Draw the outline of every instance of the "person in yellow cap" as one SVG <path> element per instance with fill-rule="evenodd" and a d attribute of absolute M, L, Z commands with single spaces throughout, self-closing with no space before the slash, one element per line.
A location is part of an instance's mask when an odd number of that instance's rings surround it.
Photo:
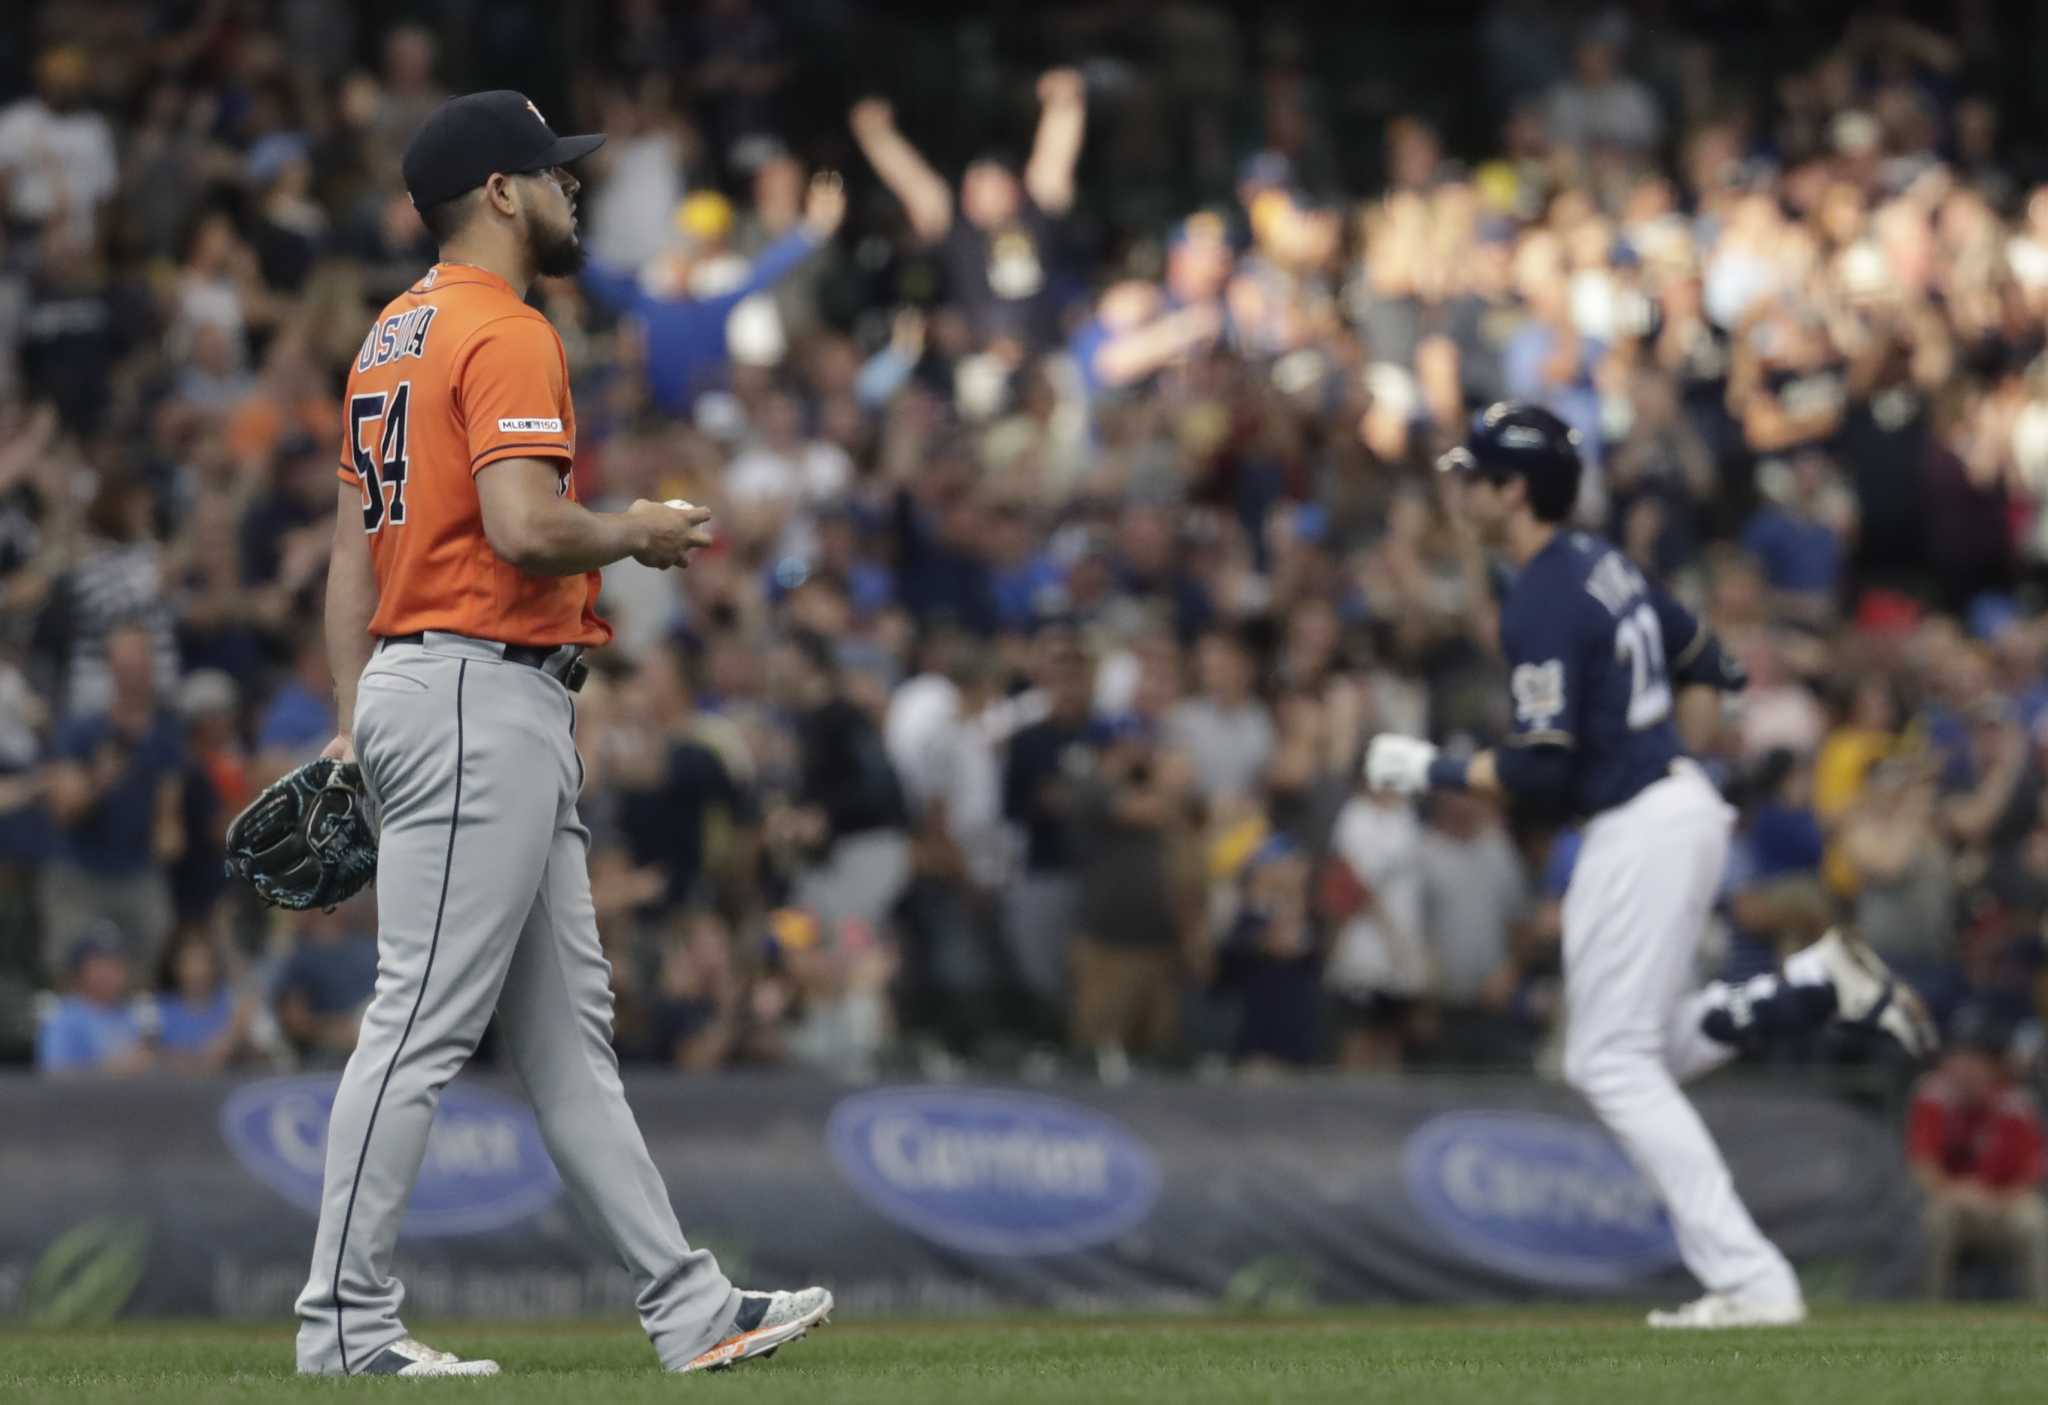
<path fill-rule="evenodd" d="M 698 298 L 720 295 L 746 280 L 747 264 L 731 256 L 726 242 L 733 226 L 732 202 L 716 190 L 694 191 L 676 204 L 671 220 L 674 238 L 666 249 L 641 267 L 640 286 L 652 295 L 667 298 L 686 294 Z"/>
<path fill-rule="evenodd" d="M 646 372 L 653 401 L 662 412 L 682 419 L 691 416 L 697 395 L 716 384 L 728 362 L 727 323 L 735 308 L 750 295 L 778 284 L 835 235 L 847 208 L 843 185 L 837 173 L 820 172 L 809 182 L 801 224 L 763 251 L 736 285 L 710 295 L 698 295 L 687 279 L 647 278 L 639 271 L 593 261 L 586 267 L 582 281 L 585 292 L 599 303 L 637 320 L 644 336 Z M 695 195 L 681 204 L 675 218 L 685 236 L 693 229 L 717 230 L 716 208 Z M 725 206 L 723 226 L 729 229 L 732 212 L 721 196 L 715 198 Z"/>
<path fill-rule="evenodd" d="M 733 225 L 733 209 L 730 201 L 718 191 L 698 191 L 689 195 L 679 205 L 674 218 L 678 231 L 696 247 L 722 249 Z"/>

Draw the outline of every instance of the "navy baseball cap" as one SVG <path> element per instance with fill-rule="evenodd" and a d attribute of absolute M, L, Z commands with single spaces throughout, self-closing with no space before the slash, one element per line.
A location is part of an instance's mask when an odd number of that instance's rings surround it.
<path fill-rule="evenodd" d="M 570 164 L 590 154 L 605 142 L 602 134 L 560 136 L 551 128 L 535 104 L 515 90 L 493 90 L 451 98 L 432 113 L 411 140 L 403 157 L 403 179 L 415 206 L 423 211 L 480 186 L 494 173 L 528 174 Z"/>

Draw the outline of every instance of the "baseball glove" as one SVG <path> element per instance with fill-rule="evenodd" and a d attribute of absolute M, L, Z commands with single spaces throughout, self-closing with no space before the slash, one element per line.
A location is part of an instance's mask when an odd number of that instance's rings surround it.
<path fill-rule="evenodd" d="M 288 909 L 332 908 L 361 890 L 375 875 L 377 842 L 366 813 L 366 800 L 358 766 L 325 757 L 299 767 L 265 788 L 230 824 L 225 841 L 227 875 L 245 879 L 266 904 Z"/>

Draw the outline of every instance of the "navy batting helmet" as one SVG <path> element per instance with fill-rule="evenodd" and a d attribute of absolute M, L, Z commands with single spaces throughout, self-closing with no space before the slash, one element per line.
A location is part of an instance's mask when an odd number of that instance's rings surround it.
<path fill-rule="evenodd" d="M 1526 402 L 1501 400 L 1476 416 L 1465 444 L 1447 451 L 1438 462 L 1440 470 L 1467 473 L 1497 484 L 1518 476 L 1526 482 L 1528 502 L 1539 521 L 1559 522 L 1569 515 L 1576 501 L 1581 471 L 1576 432 L 1551 411 Z"/>

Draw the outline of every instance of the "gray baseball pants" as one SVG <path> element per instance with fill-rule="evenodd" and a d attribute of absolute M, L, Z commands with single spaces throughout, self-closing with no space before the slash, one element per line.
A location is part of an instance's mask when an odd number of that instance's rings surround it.
<path fill-rule="evenodd" d="M 398 1317 L 404 1289 L 391 1270 L 395 1244 L 441 1090 L 464 1066 L 493 1014 L 570 1198 L 637 1281 L 639 1315 L 664 1365 L 676 1368 L 719 1340 L 736 1317 L 740 1297 L 708 1251 L 690 1248 L 628 1106 L 610 1043 L 612 1000 L 587 874 L 588 834 L 576 812 L 582 770 L 573 745 L 574 699 L 559 682 L 534 667 L 504 661 L 501 645 L 431 632 L 422 643 L 380 645 L 360 680 L 352 735 L 380 825 L 378 982 L 331 1110 L 320 1216 L 308 1282 L 297 1302 L 299 1371 L 348 1374 L 409 1333 Z"/>

